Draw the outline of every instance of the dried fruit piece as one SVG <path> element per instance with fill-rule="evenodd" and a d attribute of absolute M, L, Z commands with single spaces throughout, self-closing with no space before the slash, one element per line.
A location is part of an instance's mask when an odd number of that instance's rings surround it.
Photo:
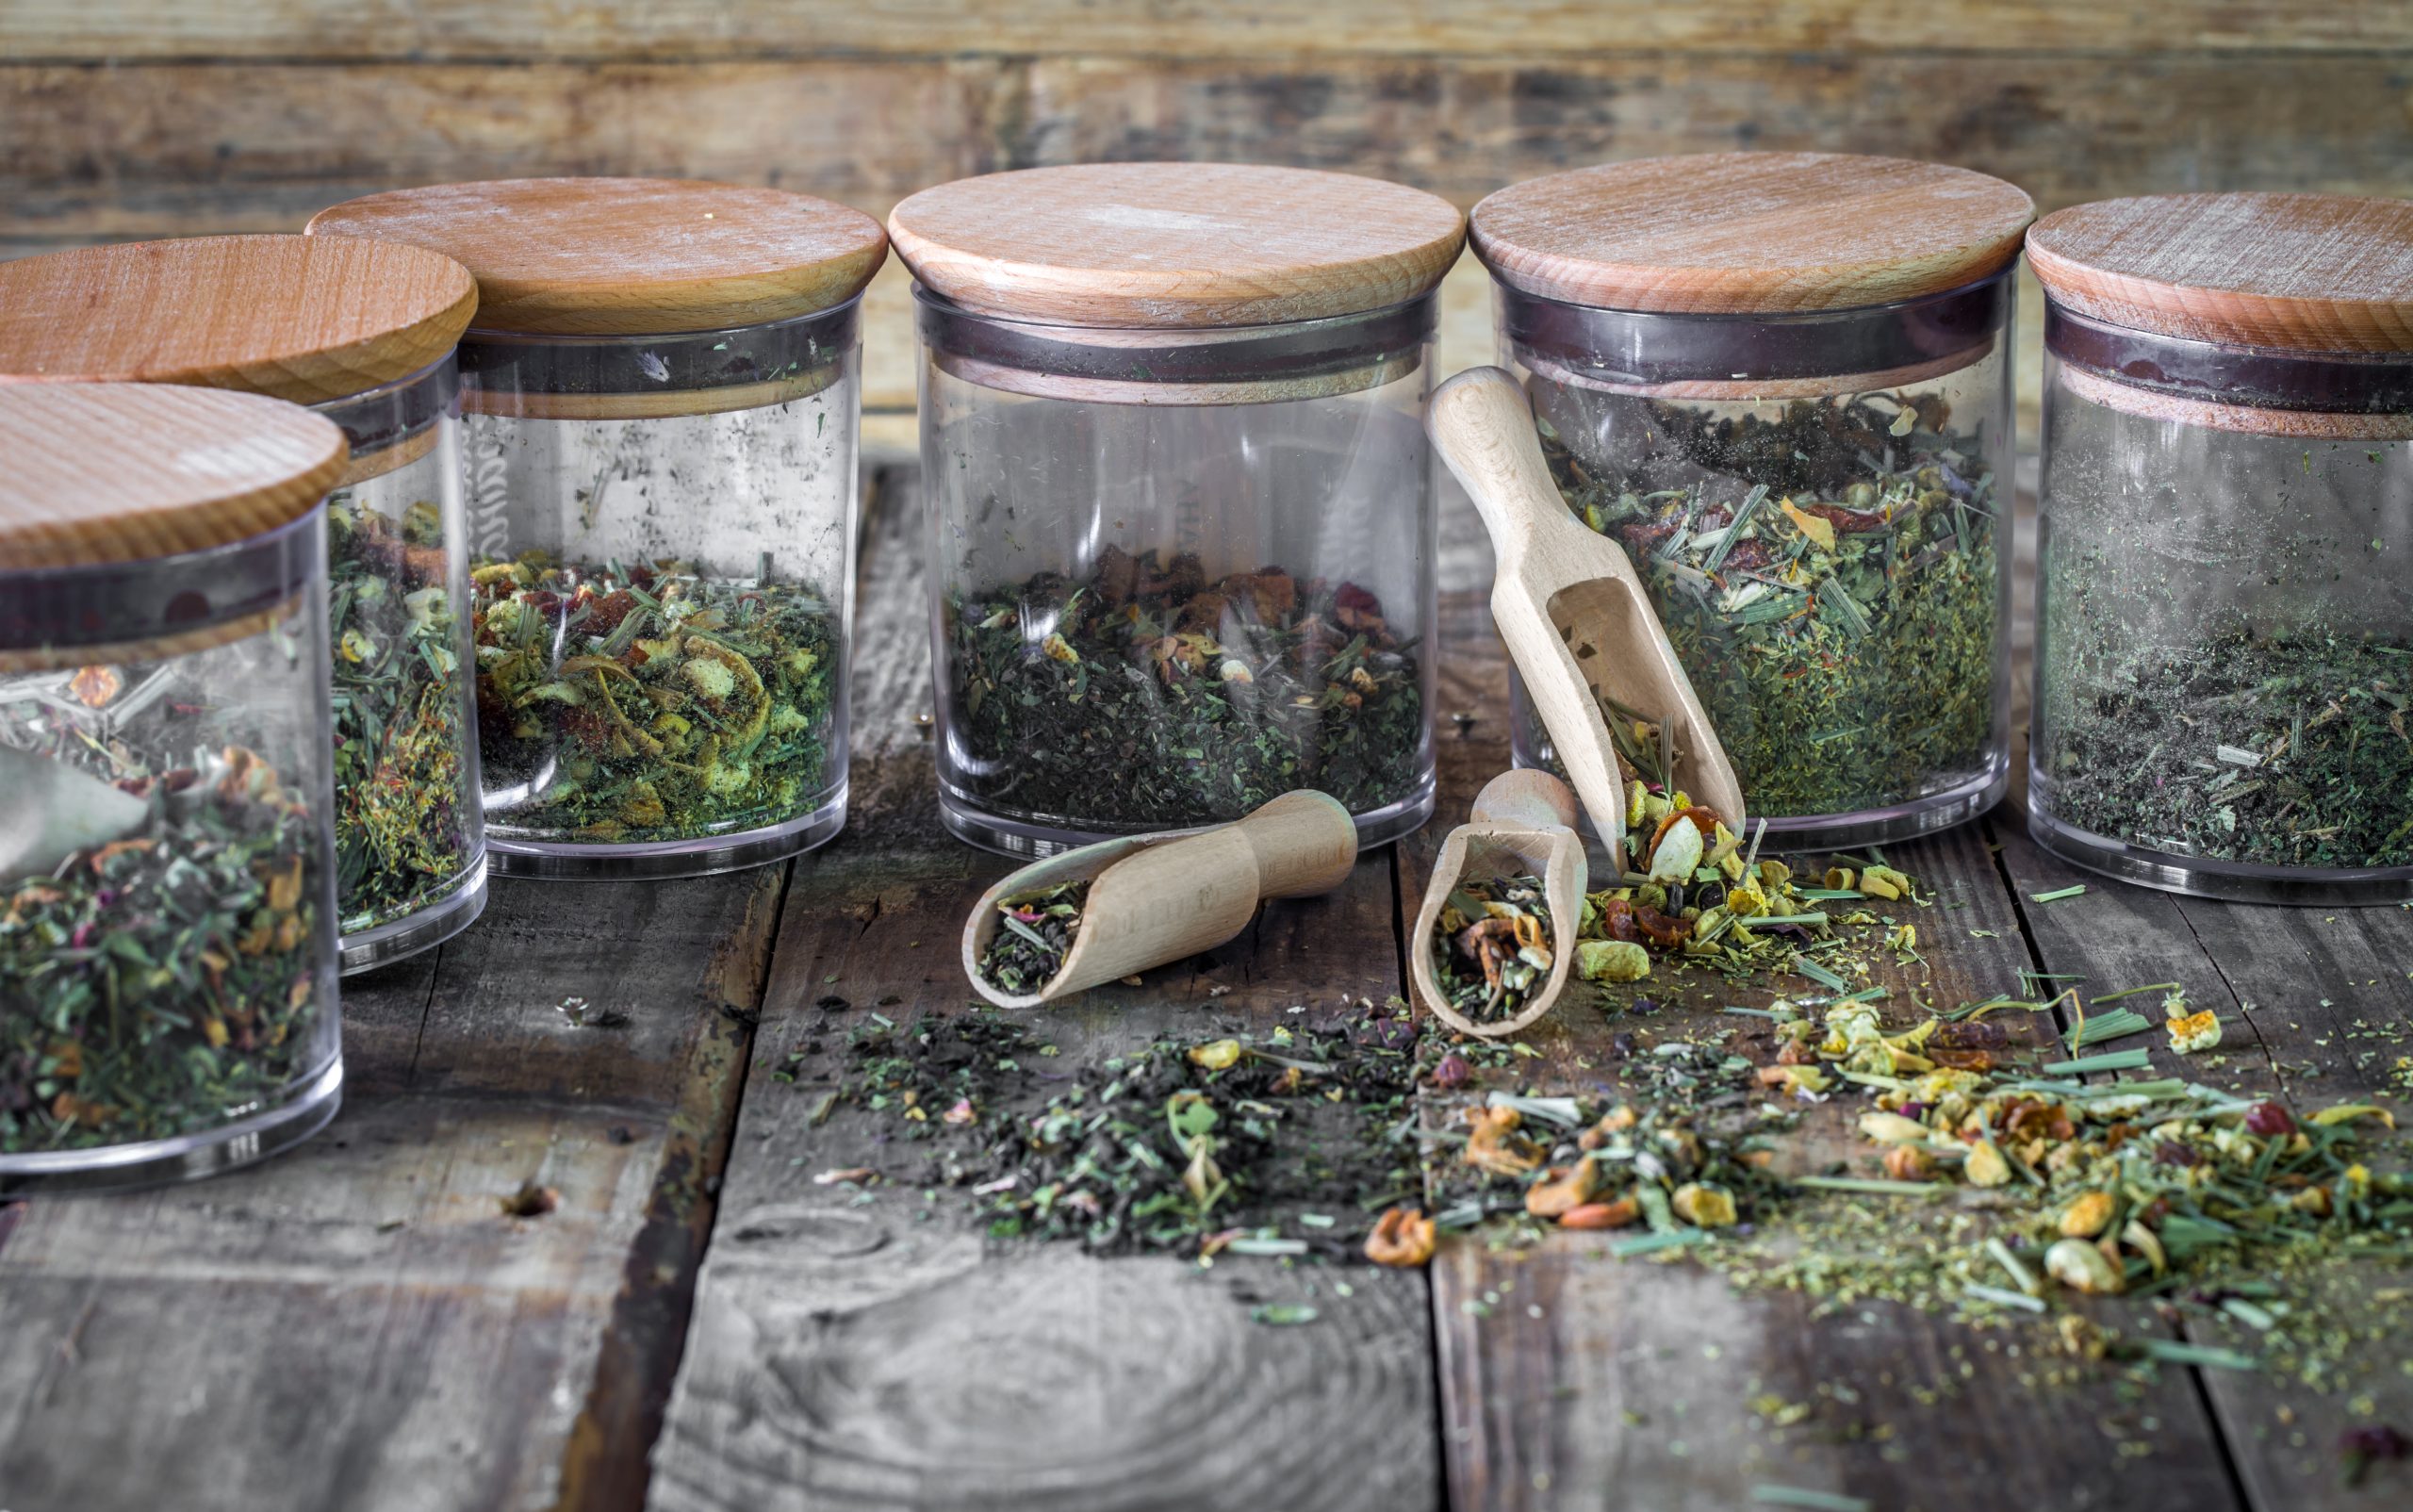
<path fill-rule="evenodd" d="M 1545 1171 L 1537 1181 L 1526 1190 L 1524 1203 L 1527 1211 L 1535 1217 L 1555 1218 L 1590 1202 L 1601 1188 L 1601 1178 L 1596 1162 L 1587 1159 L 1576 1160 L 1570 1167 Z"/>
<path fill-rule="evenodd" d="M 1559 1216 L 1558 1223 L 1562 1228 L 1581 1230 L 1603 1230 L 1629 1226 L 1641 1217 L 1638 1201 L 1629 1196 L 1605 1204 L 1592 1203 L 1570 1209 Z"/>
<path fill-rule="evenodd" d="M 1363 1250 L 1368 1259 L 1382 1266 L 1413 1267 L 1428 1263 L 1436 1244 L 1436 1233 L 1435 1222 L 1416 1207 L 1393 1207 L 1383 1213 L 1366 1239 Z"/>
<path fill-rule="evenodd" d="M 2126 1276 L 2095 1244 L 2081 1239 L 2064 1238 L 2050 1245 L 2044 1257 L 2044 1269 L 2053 1278 L 2076 1290 L 2094 1295 L 2117 1294 L 2125 1290 Z"/>
<path fill-rule="evenodd" d="M 1982 1140 L 1970 1149 L 1964 1163 L 1964 1175 L 1973 1185 L 1985 1188 L 1997 1187 L 2008 1183 L 2011 1174 L 2008 1160 L 1999 1148 L 1992 1140 Z"/>

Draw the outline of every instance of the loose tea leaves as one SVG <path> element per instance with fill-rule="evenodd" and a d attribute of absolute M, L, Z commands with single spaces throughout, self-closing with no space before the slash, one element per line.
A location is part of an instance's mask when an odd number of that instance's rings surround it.
<path fill-rule="evenodd" d="M 342 929 L 351 934 L 405 918 L 451 892 L 474 862 L 472 830 L 478 795 L 468 790 L 467 703 L 457 645 L 457 610 L 448 591 L 441 516 L 433 502 L 413 503 L 397 523 L 347 491 L 329 499 L 329 631 L 333 654 L 337 874 Z"/>
<path fill-rule="evenodd" d="M 701 577 L 682 563 L 561 565 L 533 555 L 474 568 L 477 697 L 489 816 L 499 832 L 582 843 L 668 842 L 782 823 L 812 812 L 828 780 L 838 628 L 827 599 L 806 588 L 767 579 L 730 581 Z"/>
<path fill-rule="evenodd" d="M 235 746 L 186 766 L 152 773 L 121 748 L 103 757 L 120 789 L 148 804 L 148 818 L 135 835 L 76 852 L 52 870 L 0 889 L 0 1154 L 81 1149 L 177 1136 L 222 1124 L 276 1098 L 333 1049 L 316 1031 L 327 1006 L 317 976 L 320 883 L 314 825 L 304 800 L 256 753 Z"/>
<path fill-rule="evenodd" d="M 1544 882 L 1528 875 L 1488 879 L 1464 879 L 1451 893 L 1438 916 L 1431 945 L 1435 977 L 1449 1003 L 1471 1021 L 1491 1022 L 1517 1016 L 1536 987 L 1546 983 L 1555 964 Z"/>
<path fill-rule="evenodd" d="M 998 900 L 999 929 L 979 961 L 983 978 L 1009 994 L 1023 994 L 1040 992 L 1059 971 L 1078 931 L 1090 882 L 1079 879 Z"/>
<path fill-rule="evenodd" d="M 2074 613 L 2055 616 L 2043 683 L 2044 804 L 2054 818 L 2087 832 L 2180 855 L 2273 866 L 2355 868 L 2413 865 L 2413 648 L 2359 636 L 2300 632 L 2265 635 L 2235 623 L 2183 649 L 2142 642 L 2115 620 L 2095 624 Z"/>
<path fill-rule="evenodd" d="M 1416 1033 L 1403 1007 L 1254 1035 L 1161 1037 L 1130 1053 L 1047 1076 L 1037 1073 L 1057 1051 L 1026 1029 L 978 1011 L 898 1027 L 878 1018 L 847 1034 L 839 1095 L 885 1122 L 883 1176 L 926 1192 L 951 1191 L 985 1219 L 993 1240 L 1072 1241 L 1096 1252 L 1262 1253 L 1356 1259 L 1372 1208 L 1415 1190 L 1417 1155 L 1405 1137 Z M 1296 1219 L 1295 1239 L 1263 1232 Z M 1327 1221 L 1339 1212 L 1352 1213 L 1354 1230 Z"/>
<path fill-rule="evenodd" d="M 944 614 L 952 737 L 964 743 L 956 777 L 983 805 L 1022 817 L 1095 831 L 1139 831 L 1236 819 L 1286 791 L 1319 788 L 1362 814 L 1412 797 L 1430 761 L 1416 638 L 1398 636 L 1375 596 L 1354 583 L 1299 579 L 1275 567 L 1208 582 L 1197 556 L 1130 555 L 1109 548 L 1092 577 L 1078 583 L 1055 573 L 948 598 Z"/>
<path fill-rule="evenodd" d="M 1979 437 L 1949 430 L 1949 407 L 1937 396 L 1865 395 L 1789 403 L 1779 418 L 1719 419 L 1689 405 L 1638 402 L 1633 419 L 1644 439 L 1625 438 L 1616 468 L 1580 456 L 1543 421 L 1544 451 L 1567 503 L 1581 521 L 1625 545 L 1756 813 L 1775 817 L 1849 814 L 1909 801 L 1982 774 L 1994 741 L 2000 589 L 1995 485 Z"/>

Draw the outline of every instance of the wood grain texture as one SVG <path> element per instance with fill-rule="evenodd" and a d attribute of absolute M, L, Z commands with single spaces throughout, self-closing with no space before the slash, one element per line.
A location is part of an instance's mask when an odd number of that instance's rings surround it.
<path fill-rule="evenodd" d="M 557 173 L 647 173 L 775 184 L 878 213 L 931 183 L 1021 165 L 1120 159 L 1268 157 L 1410 184 L 1466 206 L 1501 187 L 1561 169 L 1671 153 L 1733 149 L 1875 153 L 1953 162 L 2016 183 L 2043 205 L 2199 187 L 2399 193 L 2413 143 L 2399 59 L 2371 55 L 2091 58 L 2031 51 L 1988 57 L 1828 53 L 1783 58 L 1537 54 L 1517 58 L 1137 61 L 1077 56 L 944 61 L 799 60 L 683 65 L 566 63 L 0 65 L 0 210 L 8 238 L 184 235 L 228 230 L 293 230 L 328 204 L 400 185 Z"/>
<path fill-rule="evenodd" d="M 156 1508 L 171 1487 L 179 1512 L 353 1512 L 357 1509 L 542 1509 L 575 1486 L 596 1492 L 614 1477 L 563 1465 L 573 1435 L 642 1436 L 644 1416 L 593 1390 L 602 1370 L 659 1400 L 674 1360 L 647 1356 L 681 1337 L 648 1315 L 677 1304 L 693 1273 L 695 1232 L 728 1126 L 710 1126 L 744 1061 L 719 1049 L 759 1001 L 761 955 L 775 925 L 780 868 L 681 885 L 555 887 L 499 881 L 483 925 L 428 955 L 346 982 L 347 1109 L 324 1134 L 285 1158 L 201 1185 L 127 1196 L 27 1205 L 0 1256 L 0 1481 L 14 1512 Z M 559 1206 L 542 1216 L 507 1217 L 500 1203 L 528 1182 L 554 1189 Z M 614 961 L 600 946 L 608 922 L 643 920 L 648 949 Z M 627 1020 L 612 1027 L 578 1027 L 555 1007 L 571 992 Z"/>
<path fill-rule="evenodd" d="M 498 8 L 463 0 L 274 0 L 259 5 L 131 0 L 103 8 L 63 0 L 9 0 L 0 7 L 0 37 L 25 58 L 679 58 L 831 54 L 904 57 L 1025 56 L 1075 46 L 1101 56 L 1218 58 L 1352 54 L 1481 56 L 1617 49 L 1710 54 L 1928 51 L 1996 53 L 2049 43 L 2071 54 L 2413 48 L 2413 19 L 2398 5 L 2371 3 L 2304 7 L 2282 0 L 2160 0 L 2120 7 L 2081 0 L 2015 0 L 2000 5 L 1889 0 L 1783 0 L 1754 6 L 1671 6 L 1652 0 L 1333 0 L 1308 7 L 1270 0 L 1159 0 L 1144 6 L 1103 7 L 1081 0 L 927 0 L 870 6 L 798 5 L 783 0 L 589 0 L 540 8 Z"/>
<path fill-rule="evenodd" d="M 0 382 L 0 569 L 18 571 L 141 560 L 230 544 L 290 523 L 315 509 L 344 470 L 349 452 L 342 432 L 330 421 L 280 401 L 232 392 L 149 385 Z"/>
<path fill-rule="evenodd" d="M 1541 298 L 1591 306 L 1671 313 L 1725 314 L 1835 310 L 1892 303 L 1952 289 L 1994 273 L 2014 259 L 2035 206 L 2023 190 L 1999 179 L 1942 164 L 1854 155 L 1769 152 L 1685 154 L 1602 165 L 1534 178 L 1488 195 L 1470 214 L 1476 254 L 1503 283 Z"/>
<path fill-rule="evenodd" d="M 363 241 L 315 243 L 300 236 L 270 234 L 170 239 L 73 250 L 0 264 L 0 375 L 177 384 L 240 390 L 308 404 L 350 397 L 418 372 L 451 353 L 477 304 L 477 288 L 458 263 L 413 246 Z"/>
<path fill-rule="evenodd" d="M 1666 1507 L 1713 1512 L 1748 1505 L 1762 1482 L 1866 1498 L 1875 1508 L 1967 1512 L 2040 1507 L 2237 1507 L 2211 1423 L 2187 1379 L 2173 1376 L 2137 1395 L 2103 1382 L 2044 1385 L 2055 1360 L 1941 1317 L 1869 1302 L 1819 1317 L 1804 1296 L 1736 1291 L 1702 1266 L 1617 1260 L 1590 1235 L 1556 1235 L 1531 1252 L 1494 1252 L 1470 1240 L 1445 1240 L 1433 1269 L 1451 1504 L 1509 1512 L 1563 1507 Z M 2027 956 L 1998 872 L 1976 831 L 1886 850 L 1939 894 L 1938 912 L 1917 917 L 1935 978 L 1917 986 L 1928 1001 L 1970 1001 L 2011 985 Z M 1537 1093 L 1594 1093 L 1619 1060 L 1619 1033 L 1642 1055 L 1654 1043 L 1736 1027 L 1722 1003 L 1764 1003 L 1769 994 L 1689 977 L 1667 983 L 1657 1016 L 1616 1018 L 1569 1005 L 1526 1035 L 1543 1059 L 1520 1062 L 1512 1083 Z M 1508 763 L 1508 701 L 1477 592 L 1443 597 L 1440 706 L 1478 716 L 1458 737 L 1439 740 L 1444 809 Z M 1842 1100 L 1807 1115 L 1806 1141 L 1837 1158 L 1862 1153 Z M 1431 831 L 1399 846 L 1403 883 L 1418 886 L 1431 863 Z M 1811 1408 L 1799 1426 L 1771 1422 L 1766 1398 Z"/>
<path fill-rule="evenodd" d="M 1128 162 L 1059 166 L 976 177 L 921 190 L 897 205 L 887 222 L 900 257 L 925 287 L 974 311 L 1078 326 L 1152 328 L 1268 324 L 1352 314 L 1404 303 L 1430 291 L 1456 259 L 1464 240 L 1465 217 L 1448 202 L 1422 191 L 1354 174 L 1233 163 Z"/>
<path fill-rule="evenodd" d="M 2189 339 L 2320 352 L 2413 352 L 2413 201 L 2339 195 L 2238 192 L 2139 196 L 2089 203 L 2055 211 L 2029 233 L 2028 248 L 2037 277 L 2057 303 L 2101 320 Z"/>
<path fill-rule="evenodd" d="M 2138 1392 L 2100 1380 L 2048 1384 L 2056 1362 L 2011 1338 L 1978 1334 L 1940 1316 L 1869 1302 L 1820 1315 L 1802 1295 L 1732 1291 L 1724 1278 L 1691 1262 L 1617 1261 L 1592 1235 L 1557 1234 L 1535 1250 L 1493 1252 L 1473 1240 L 1445 1240 L 1432 1271 L 1452 1505 L 1512 1511 L 1630 1505 L 1717 1512 L 1753 1504 L 1752 1487 L 1769 1484 L 1863 1497 L 1875 1508 L 2025 1512 L 2037 1507 L 2237 1507 L 2213 1426 L 2190 1381 L 2175 1373 Z M 1923 999 L 1947 1003 L 1994 994 L 2029 962 L 2000 875 L 1976 831 L 1887 849 L 1939 895 L 1938 911 L 1917 917 L 1934 978 L 1915 984 Z M 1723 1004 L 1765 1004 L 1770 992 L 1686 976 L 1665 983 L 1658 1015 L 1612 1017 L 1570 1003 L 1525 1037 L 1543 1059 L 1519 1061 L 1513 1084 L 1538 1093 L 1595 1093 L 1619 1062 L 1621 1035 L 1637 1055 L 1658 1043 L 1736 1028 Z M 1441 706 L 1473 714 L 1474 723 L 1439 741 L 1444 811 L 1509 761 L 1506 698 L 1479 594 L 1461 591 L 1442 599 Z M 1839 1159 L 1862 1155 L 1842 1099 L 1808 1113 L 1802 1134 L 1814 1151 Z M 1431 864 L 1430 832 L 1401 846 L 1403 877 L 1416 886 Z M 1810 1409 L 1800 1424 L 1781 1427 L 1764 1410 L 1771 1401 Z M 1890 1205 L 1866 1210 L 1869 1224 L 1917 1222 Z M 1428 1124 L 1448 1116 L 1448 1098 L 1427 1092 Z"/>
<path fill-rule="evenodd" d="M 2079 975 L 2078 990 L 2091 995 L 2151 982 L 2176 981 L 2195 1008 L 2214 1008 L 2228 1019 L 2217 1052 L 2176 1056 L 2161 1033 L 2127 1043 L 2149 1049 L 2153 1076 L 2186 1077 L 2240 1096 L 2281 1097 L 2301 1115 L 2340 1102 L 2375 1101 L 2405 1112 L 2402 1083 L 2392 1081 L 2397 1059 L 2413 1049 L 2413 914 L 2401 908 L 2279 908 L 2187 898 L 2103 879 L 2048 855 L 2009 815 L 1994 822 L 2004 863 L 2044 970 Z M 2413 1376 L 2405 1372 L 2404 1339 L 2362 1339 L 2317 1383 L 2278 1365 L 2253 1372 L 2206 1371 L 2201 1380 L 2242 1483 L 2257 1508 L 2378 1507 L 2403 1498 L 2402 1486 L 2373 1477 L 2357 1490 L 2339 1482 L 2338 1438 L 2353 1426 L 2413 1423 Z M 2337 1315 L 2356 1318 L 2370 1291 L 2413 1281 L 2413 1264 L 2367 1261 L 2302 1278 Z M 2187 1327 L 2196 1339 L 2257 1354 L 2289 1348 L 2285 1330 L 2272 1339 L 2208 1326 L 2198 1315 Z M 2032 896 L 2084 882 L 2090 891 L 2081 898 L 2040 906 Z M 2401 1169 L 2405 1155 L 2390 1150 L 2384 1159 Z"/>
<path fill-rule="evenodd" d="M 864 562 L 854 701 L 868 716 L 858 739 L 853 818 L 846 832 L 797 868 L 686 1359 L 654 1462 L 649 1505 L 661 1512 L 855 1508 L 1425 1507 L 1436 1497 L 1431 1358 L 1420 1274 L 1288 1270 L 1257 1259 L 1224 1260 L 1210 1271 L 1168 1256 L 1100 1261 L 1069 1245 L 986 1247 L 957 1193 L 887 1182 L 859 1197 L 815 1174 L 861 1166 L 907 1173 L 918 1159 L 891 1120 L 848 1104 L 817 1120 L 815 1109 L 845 1076 L 845 1037 L 874 1010 L 901 1024 L 962 1011 L 968 989 L 951 945 L 966 912 L 1007 864 L 946 839 L 938 827 L 930 756 L 911 717 L 928 703 L 927 625 L 911 503 L 884 489 Z M 1010 1013 L 1059 1047 L 1051 1077 L 1139 1047 L 1157 1033 L 1270 1028 L 1295 1004 L 1330 1005 L 1397 990 L 1390 864 L 1380 856 L 1360 862 L 1339 892 L 1271 909 L 1236 941 L 1127 987 L 1112 984 L 1063 1005 Z M 1311 1298 L 1321 1313 L 1313 1326 L 1274 1329 L 1249 1321 L 1250 1304 Z"/>
<path fill-rule="evenodd" d="M 847 302 L 861 292 L 886 255 L 885 238 L 872 218 L 829 200 L 762 186 L 650 177 L 549 177 L 445 184 L 369 195 L 320 210 L 306 227 L 316 237 L 383 238 L 431 249 L 457 260 L 478 280 L 480 330 L 564 335 L 643 335 L 740 327 L 809 315 Z"/>

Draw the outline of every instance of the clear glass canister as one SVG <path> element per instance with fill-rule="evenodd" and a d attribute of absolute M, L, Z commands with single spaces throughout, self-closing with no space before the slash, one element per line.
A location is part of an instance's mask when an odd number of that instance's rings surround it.
<path fill-rule="evenodd" d="M 305 405 L 335 422 L 351 441 L 352 460 L 326 510 L 336 780 L 336 868 L 344 970 L 356 973 L 429 948 L 474 923 L 485 902 L 485 862 L 468 657 L 468 584 L 453 345 L 474 304 L 475 286 L 461 266 L 419 248 L 384 242 L 281 234 L 179 238 L 78 249 L 0 264 L 0 373 L 51 379 L 135 380 L 267 394 Z"/>
<path fill-rule="evenodd" d="M 472 923 L 484 907 L 486 865 L 475 722 L 457 373 L 450 354 L 416 374 L 314 408 L 346 432 L 352 462 L 327 504 L 329 619 L 336 779 L 336 865 L 346 970 L 388 962 L 439 943 Z"/>
<path fill-rule="evenodd" d="M 141 385 L 22 385 L 0 387 L 0 429 L 12 476 L 0 482 L 0 1192 L 137 1185 L 195 1176 L 261 1158 L 308 1137 L 337 1111 L 341 1083 L 324 515 L 317 502 L 342 465 L 336 430 L 281 401 Z M 210 485 L 267 466 L 266 496 L 244 503 L 240 525 L 276 521 L 247 535 L 154 504 L 191 486 L 196 455 L 210 456 Z M 128 512 L 103 551 L 62 560 L 57 543 L 11 529 L 50 510 L 73 534 L 94 511 L 63 503 L 72 491 Z M 132 555 L 154 543 L 209 542 L 158 555 Z"/>
<path fill-rule="evenodd" d="M 2413 352 L 2317 352 L 2195 339 L 2112 323 L 2057 303 L 2048 288 L 2035 696 L 2028 795 L 2031 832 L 2067 860 L 2135 881 L 2192 894 L 2275 902 L 2375 902 L 2413 896 Z"/>
<path fill-rule="evenodd" d="M 1386 843 L 1422 825 L 1436 801 L 1432 738 L 1435 518 L 1421 415 L 1430 386 L 1436 296 L 1319 320 L 1190 329 L 1106 329 L 1022 321 L 977 312 L 920 289 L 922 470 L 929 501 L 942 818 L 962 839 L 1007 852 L 1036 855 L 1106 836 L 1227 821 L 1294 787 L 1327 791 L 1356 815 L 1362 845 Z"/>
<path fill-rule="evenodd" d="M 761 863 L 824 843 L 844 825 L 846 787 L 846 635 L 857 509 L 858 304 L 853 301 L 811 314 L 747 327 L 650 336 L 554 336 L 473 328 L 463 341 L 478 710 L 490 845 L 501 872 L 573 878 L 690 876 Z"/>
<path fill-rule="evenodd" d="M 1742 783 L 1749 814 L 1792 846 L 1842 846 L 1898 839 L 1964 821 L 1996 802 L 2008 784 L 2011 461 L 2011 268 L 1956 288 L 1882 305 L 1793 314 L 1732 315 L 1641 312 L 1568 304 L 1496 285 L 1500 351 L 1528 389 L 1551 472 L 1573 514 L 1625 548 Z M 1551 764 L 1547 737 L 1518 681 L 1511 688 L 1518 764 Z"/>

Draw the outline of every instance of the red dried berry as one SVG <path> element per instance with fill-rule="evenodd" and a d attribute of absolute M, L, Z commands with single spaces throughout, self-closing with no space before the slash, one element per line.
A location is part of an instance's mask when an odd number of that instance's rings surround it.
<path fill-rule="evenodd" d="M 2295 1123 L 2287 1109 L 2276 1102 L 2266 1101 L 2255 1105 L 2245 1115 L 2244 1124 L 2248 1131 L 2257 1136 L 2268 1137 L 2290 1135 L 2296 1131 Z"/>
<path fill-rule="evenodd" d="M 1434 1084 L 1443 1090 L 1453 1090 L 1464 1085 L 1471 1077 L 1472 1068 L 1465 1057 L 1454 1051 L 1445 1055 L 1436 1066 L 1432 1077 Z"/>

